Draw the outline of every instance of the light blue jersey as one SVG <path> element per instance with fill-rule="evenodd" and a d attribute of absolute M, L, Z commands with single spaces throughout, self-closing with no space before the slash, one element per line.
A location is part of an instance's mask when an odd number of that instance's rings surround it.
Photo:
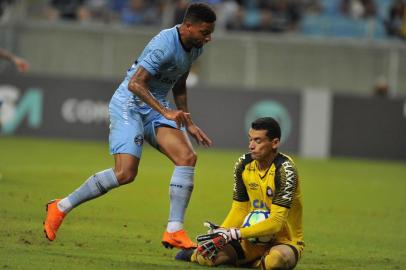
<path fill-rule="evenodd" d="M 128 89 L 128 83 L 140 65 L 153 76 L 149 83 L 149 90 L 154 97 L 165 106 L 167 106 L 167 95 L 179 78 L 184 74 L 189 71 L 191 65 L 199 56 L 202 52 L 202 49 L 192 48 L 189 52 L 184 48 L 180 40 L 180 36 L 178 26 L 162 31 L 149 42 L 139 57 L 129 69 L 125 78 L 117 90 L 122 96 L 133 96 L 133 95 Z M 136 96 L 134 96 L 134 102 L 141 113 L 147 113 L 152 109 Z"/>
<path fill-rule="evenodd" d="M 128 84 L 132 77 L 140 66 L 147 70 L 152 75 L 152 79 L 148 83 L 148 89 L 157 100 L 166 107 L 170 106 L 167 100 L 168 92 L 172 89 L 178 79 L 190 69 L 191 65 L 198 57 L 202 52 L 202 48 L 193 48 L 189 51 L 186 50 L 181 42 L 178 26 L 162 31 L 151 40 L 138 58 L 128 70 L 126 76 L 114 94 L 109 105 L 110 119 L 110 151 L 112 154 L 123 153 L 132 154 L 140 159 L 144 137 L 153 147 L 158 147 L 155 138 L 155 127 L 164 125 L 177 128 L 176 123 L 165 118 L 128 90 Z"/>

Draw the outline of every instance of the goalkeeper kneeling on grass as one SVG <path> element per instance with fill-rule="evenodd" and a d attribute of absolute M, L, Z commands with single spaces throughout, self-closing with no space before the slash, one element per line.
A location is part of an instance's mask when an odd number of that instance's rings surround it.
<path fill-rule="evenodd" d="M 294 269 L 302 255 L 304 247 L 302 221 L 302 198 L 297 170 L 291 158 L 278 152 L 281 135 L 280 125 L 271 117 L 258 118 L 253 122 L 249 131 L 249 153 L 242 156 L 235 165 L 233 200 L 232 206 L 222 225 L 218 226 L 210 222 L 204 224 L 210 228 L 208 233 L 197 237 L 198 247 L 192 250 L 182 250 L 176 255 L 176 259 L 194 262 L 207 266 L 230 265 L 270 270 L 279 269 Z"/>

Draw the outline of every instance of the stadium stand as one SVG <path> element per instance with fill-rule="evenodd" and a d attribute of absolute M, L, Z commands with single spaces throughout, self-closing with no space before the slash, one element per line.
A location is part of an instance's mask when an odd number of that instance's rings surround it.
<path fill-rule="evenodd" d="M 406 2 L 401 0 L 269 0 L 200 0 L 214 6 L 220 18 L 218 27 L 228 30 L 247 31 L 282 32 L 293 32 L 313 37 L 364 38 L 384 39 L 393 36 L 400 36 L 390 31 L 386 31 L 387 27 L 395 24 L 406 29 Z M 170 1 L 158 0 L 149 1 L 143 0 L 77 0 L 73 1 L 59 0 L 39 0 L 25 3 L 28 17 L 48 19 L 53 21 L 60 20 L 74 20 L 87 23 L 100 23 L 121 24 L 129 26 L 147 25 L 168 26 L 180 21 L 185 8 L 190 1 L 184 0 L 174 0 Z M 403 11 L 398 12 L 397 17 L 391 19 L 391 8 L 396 5 L 403 5 Z"/>

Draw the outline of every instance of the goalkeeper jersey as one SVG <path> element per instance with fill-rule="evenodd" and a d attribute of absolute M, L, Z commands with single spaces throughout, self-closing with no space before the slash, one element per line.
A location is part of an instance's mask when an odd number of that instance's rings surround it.
<path fill-rule="evenodd" d="M 236 163 L 234 174 L 234 183 L 233 202 L 232 207 L 222 226 L 227 228 L 234 227 L 241 227 L 246 215 L 253 210 L 258 209 L 267 209 L 270 213 L 270 217 L 263 221 L 249 227 L 240 229 L 242 238 L 250 238 L 264 236 L 274 236 L 274 242 L 279 243 L 303 246 L 302 207 L 302 198 L 299 180 L 296 167 L 292 159 L 288 156 L 279 152 L 270 167 L 263 171 L 259 169 L 257 161 L 253 160 L 250 154 L 243 155 Z"/>

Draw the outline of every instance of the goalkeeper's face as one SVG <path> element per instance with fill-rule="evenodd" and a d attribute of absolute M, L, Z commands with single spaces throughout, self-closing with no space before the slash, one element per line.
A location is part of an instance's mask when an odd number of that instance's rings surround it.
<path fill-rule="evenodd" d="M 249 148 L 251 155 L 253 159 L 261 162 L 270 159 L 272 159 L 277 150 L 279 146 L 279 138 L 270 139 L 267 135 L 267 130 L 256 130 L 251 128 L 249 131 Z"/>

